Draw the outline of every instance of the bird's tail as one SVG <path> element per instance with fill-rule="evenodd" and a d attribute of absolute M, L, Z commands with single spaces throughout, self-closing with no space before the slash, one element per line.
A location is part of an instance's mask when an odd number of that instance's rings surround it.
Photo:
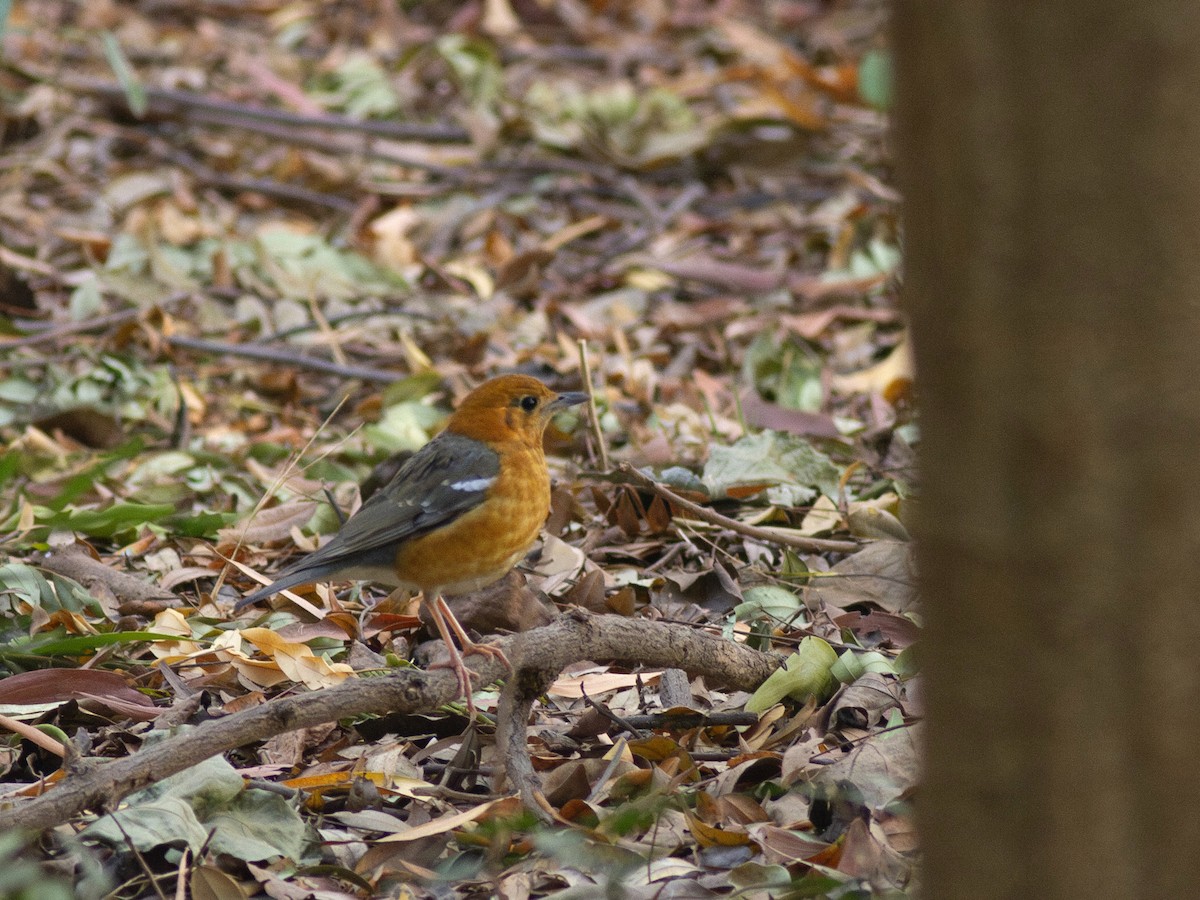
<path fill-rule="evenodd" d="M 302 566 L 293 571 L 286 570 L 273 582 L 253 592 L 237 601 L 234 607 L 234 614 L 255 603 L 280 591 L 299 585 L 321 580 L 327 573 L 320 567 L 315 568 L 306 566 Z"/>

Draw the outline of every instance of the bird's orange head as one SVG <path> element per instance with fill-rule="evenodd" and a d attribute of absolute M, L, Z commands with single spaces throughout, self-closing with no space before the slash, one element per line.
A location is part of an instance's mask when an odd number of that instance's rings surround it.
<path fill-rule="evenodd" d="M 556 393 L 536 378 L 515 374 L 496 377 L 486 382 L 466 396 L 449 421 L 445 430 L 474 439 L 490 443 L 516 442 L 527 446 L 540 448 L 543 432 L 555 412 L 586 401 L 588 395 L 578 392 Z"/>

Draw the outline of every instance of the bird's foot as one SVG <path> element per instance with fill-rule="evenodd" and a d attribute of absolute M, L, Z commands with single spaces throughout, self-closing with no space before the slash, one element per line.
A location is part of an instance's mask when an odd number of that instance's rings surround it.
<path fill-rule="evenodd" d="M 427 607 L 447 648 L 449 656 L 448 660 L 432 663 L 427 668 L 448 668 L 455 672 L 460 689 L 466 700 L 469 712 L 473 719 L 476 711 L 472 696 L 473 690 L 472 679 L 481 677 L 466 667 L 463 661 L 464 656 L 475 654 L 483 655 L 499 661 L 511 671 L 511 665 L 502 649 L 494 645 L 478 643 L 470 638 L 442 597 L 434 596 Z"/>
<path fill-rule="evenodd" d="M 478 680 L 481 676 L 466 666 L 463 657 L 474 653 L 496 659 L 511 670 L 511 665 L 501 649 L 491 644 L 484 644 L 468 641 L 461 651 L 451 642 L 445 642 L 449 653 L 449 658 L 427 664 L 426 669 L 450 669 L 455 673 L 460 690 L 466 701 L 470 713 L 473 718 L 476 711 L 472 695 L 474 688 L 473 681 Z"/>
<path fill-rule="evenodd" d="M 469 640 L 462 646 L 462 653 L 464 656 L 474 654 L 486 656 L 498 661 L 511 671 L 512 667 L 510 662 L 501 648 L 493 644 L 487 643 L 479 643 Z"/>
<path fill-rule="evenodd" d="M 460 694 L 464 697 L 470 717 L 474 718 L 477 711 L 473 699 L 473 689 L 472 678 L 479 678 L 478 674 L 467 668 L 457 648 L 448 642 L 446 645 L 450 654 L 449 659 L 428 663 L 426 670 L 449 669 L 455 674 Z"/>

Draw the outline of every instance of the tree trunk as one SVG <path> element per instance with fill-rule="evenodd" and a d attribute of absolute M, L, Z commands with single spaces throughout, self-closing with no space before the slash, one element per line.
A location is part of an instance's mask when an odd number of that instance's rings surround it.
<path fill-rule="evenodd" d="M 939 4 L 900 0 L 896 7 L 897 135 L 901 185 L 906 197 L 906 296 L 913 323 L 920 389 L 923 465 L 919 542 L 928 617 L 927 677 L 929 726 L 926 785 L 920 798 L 928 898 L 1158 898 L 1197 896 L 1200 880 L 1200 481 L 1191 470 L 1200 440 L 1200 4 L 1159 0 L 1080 0 L 1052 3 L 970 0 Z"/>

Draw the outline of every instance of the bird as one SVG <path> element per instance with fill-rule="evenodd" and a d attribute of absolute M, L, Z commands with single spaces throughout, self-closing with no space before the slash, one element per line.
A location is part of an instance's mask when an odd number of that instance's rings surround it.
<path fill-rule="evenodd" d="M 586 392 L 555 392 L 539 380 L 528 375 L 508 374 L 489 379 L 465 397 L 442 431 L 408 459 L 387 484 L 370 497 L 329 542 L 280 572 L 273 582 L 236 602 L 235 613 L 280 590 L 323 580 L 364 580 L 417 590 L 450 654 L 449 661 L 432 666 L 452 669 L 473 717 L 471 674 L 461 658 L 476 652 L 508 662 L 501 649 L 471 640 L 443 598 L 479 589 L 503 577 L 521 560 L 538 537 L 550 509 L 550 480 L 543 448 L 543 433 L 555 413 L 587 401 Z"/>

